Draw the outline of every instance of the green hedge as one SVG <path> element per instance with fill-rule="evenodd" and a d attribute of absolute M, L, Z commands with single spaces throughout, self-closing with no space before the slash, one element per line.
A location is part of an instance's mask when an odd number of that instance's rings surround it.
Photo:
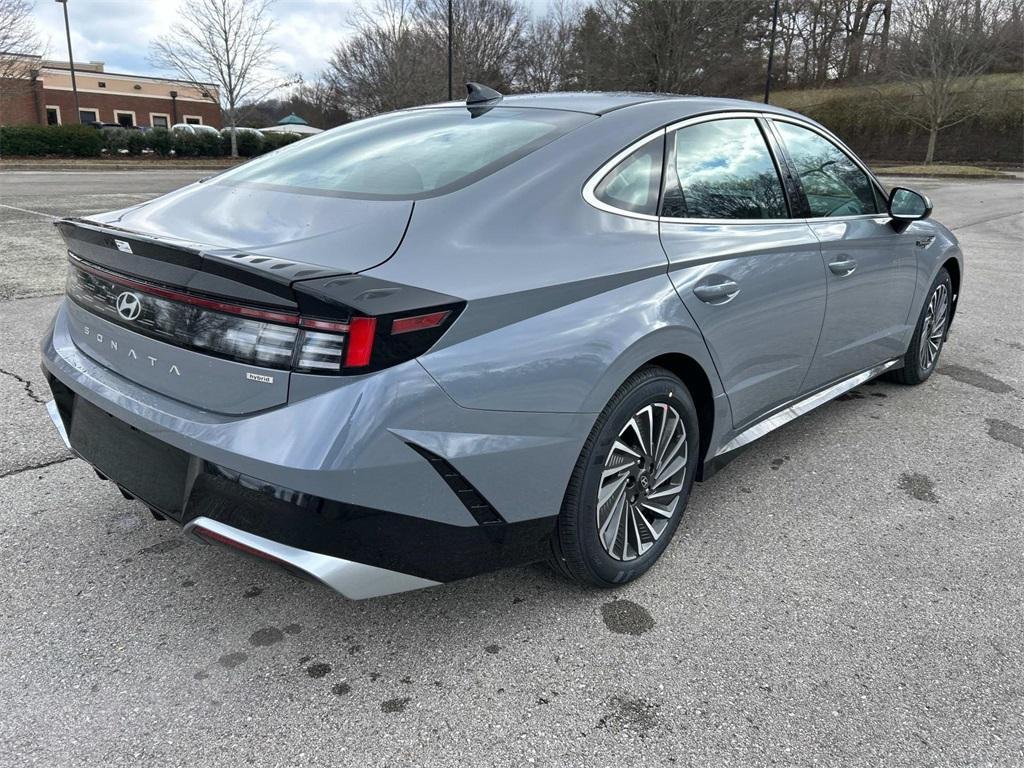
<path fill-rule="evenodd" d="M 133 155 L 152 154 L 164 156 L 205 157 L 230 156 L 230 136 L 205 131 L 195 134 L 157 128 L 146 132 L 117 128 L 96 129 L 90 126 L 68 125 L 64 126 L 0 126 L 0 156 L 9 157 L 16 156 L 100 157 L 105 152 L 111 155 Z M 262 139 L 250 132 L 239 132 L 238 137 L 239 156 L 251 157 L 271 151 L 302 138 L 294 134 L 267 134 Z"/>
<path fill-rule="evenodd" d="M 923 162 L 927 152 L 928 132 L 907 119 L 895 114 L 889 104 L 879 94 L 836 97 L 796 110 L 813 118 L 835 132 L 861 156 L 874 160 Z M 971 117 L 963 122 L 940 131 L 937 138 L 935 157 L 937 163 L 991 162 L 1013 164 L 1024 164 L 1024 109 L 1024 95 L 1021 91 L 979 92 Z"/>
<path fill-rule="evenodd" d="M 100 155 L 103 147 L 103 138 L 98 131 L 88 126 L 74 125 L 65 126 L 0 126 L 0 156 L 26 156 L 57 155 L 75 157 L 90 157 Z"/>

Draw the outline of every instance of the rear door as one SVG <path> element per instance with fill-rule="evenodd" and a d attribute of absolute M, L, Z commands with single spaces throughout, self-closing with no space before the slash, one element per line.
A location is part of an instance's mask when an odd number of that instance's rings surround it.
<path fill-rule="evenodd" d="M 913 236 L 895 232 L 887 216 L 881 191 L 858 162 L 831 139 L 810 126 L 775 117 L 771 122 L 780 139 L 801 188 L 801 201 L 811 229 L 820 242 L 827 283 L 827 310 L 817 351 L 803 388 L 807 392 L 898 356 L 904 353 L 909 332 L 909 312 L 915 287 L 915 248 Z"/>
<path fill-rule="evenodd" d="M 729 399 L 735 428 L 744 426 L 771 409 L 796 397 L 811 363 L 825 311 L 825 274 L 817 238 L 805 222 L 792 216 L 780 173 L 766 140 L 766 125 L 754 114 L 734 113 L 690 119 L 669 132 L 660 234 L 676 290 L 703 333 Z"/>

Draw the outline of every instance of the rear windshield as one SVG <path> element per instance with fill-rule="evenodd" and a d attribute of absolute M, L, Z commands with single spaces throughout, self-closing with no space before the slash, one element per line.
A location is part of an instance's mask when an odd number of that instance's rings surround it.
<path fill-rule="evenodd" d="M 592 119 L 592 115 L 544 109 L 493 108 L 473 116 L 467 108 L 439 108 L 394 113 L 355 122 L 298 142 L 218 176 L 216 183 L 256 185 L 293 191 L 375 199 L 413 199 L 440 195 L 471 183 L 520 158 Z"/>

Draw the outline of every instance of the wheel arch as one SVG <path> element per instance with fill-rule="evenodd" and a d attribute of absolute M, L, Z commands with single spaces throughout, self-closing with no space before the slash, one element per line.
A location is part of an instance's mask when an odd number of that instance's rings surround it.
<path fill-rule="evenodd" d="M 664 368 L 680 379 L 687 388 L 694 402 L 697 413 L 700 434 L 699 449 L 698 480 L 703 473 L 704 461 L 710 445 L 715 423 L 715 410 L 714 395 L 710 378 L 697 360 L 683 353 L 666 353 L 651 359 L 645 364 Z"/>
<path fill-rule="evenodd" d="M 953 296 L 950 308 L 950 315 L 946 330 L 946 338 L 948 338 L 950 328 L 952 324 L 957 308 L 960 292 L 962 270 L 960 262 L 958 258 L 954 256 L 950 256 L 942 265 L 940 268 L 945 268 L 949 274 L 951 279 Z"/>
<path fill-rule="evenodd" d="M 681 380 L 690 392 L 698 413 L 698 425 L 700 432 L 700 453 L 697 480 L 705 477 L 705 461 L 731 424 L 731 412 L 717 371 L 701 333 L 693 323 L 681 323 L 658 328 L 644 335 L 622 351 L 592 388 L 584 404 L 583 412 L 596 414 L 600 413 L 616 392 L 629 377 L 644 367 L 656 365 L 664 368 Z M 685 311 L 679 301 L 679 311 Z"/>

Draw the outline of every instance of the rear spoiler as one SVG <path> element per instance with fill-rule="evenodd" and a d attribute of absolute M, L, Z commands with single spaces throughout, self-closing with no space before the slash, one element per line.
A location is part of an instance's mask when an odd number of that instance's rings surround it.
<path fill-rule="evenodd" d="M 465 306 L 463 299 L 421 288 L 382 280 L 371 276 L 331 270 L 314 265 L 225 249 L 205 250 L 199 244 L 149 236 L 118 227 L 75 218 L 63 218 L 54 222 L 67 244 L 69 253 L 80 259 L 121 275 L 200 295 L 320 316 L 347 316 L 353 312 L 370 317 L 388 317 Z"/>
<path fill-rule="evenodd" d="M 296 304 L 292 289 L 295 281 L 334 277 L 347 273 L 308 264 L 246 253 L 230 249 L 205 249 L 196 243 L 149 236 L 111 225 L 97 223 L 77 218 L 63 218 L 55 222 L 71 253 L 80 258 L 116 272 L 150 281 L 203 293 L 267 305 L 294 308 Z"/>

